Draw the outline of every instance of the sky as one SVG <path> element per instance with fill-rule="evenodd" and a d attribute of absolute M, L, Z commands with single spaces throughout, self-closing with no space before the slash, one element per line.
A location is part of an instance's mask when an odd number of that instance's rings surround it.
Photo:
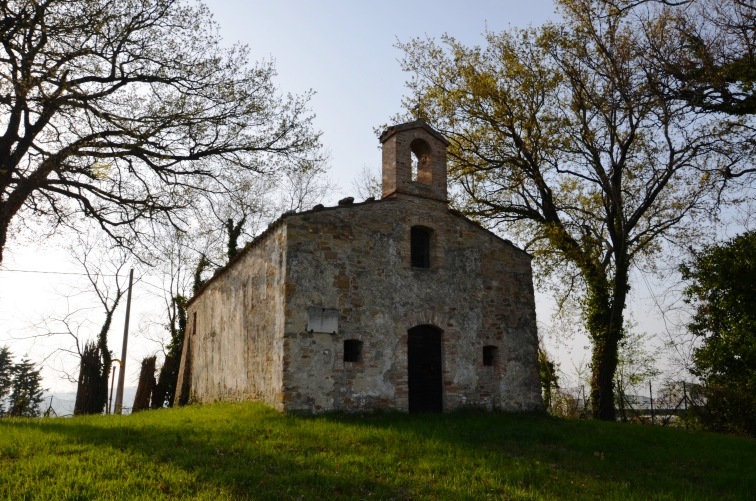
<path fill-rule="evenodd" d="M 403 54 L 394 45 L 418 37 L 438 37 L 446 32 L 467 44 L 481 44 L 484 30 L 499 31 L 515 26 L 538 25 L 555 17 L 552 0 L 531 0 L 526 2 L 513 0 L 452 2 L 448 1 L 395 1 L 370 2 L 341 0 L 253 2 L 238 0 L 211 0 L 207 3 L 221 27 L 221 34 L 227 43 L 239 41 L 249 46 L 253 60 L 274 58 L 278 72 L 278 84 L 283 91 L 300 94 L 312 89 L 315 93 L 310 105 L 316 116 L 315 125 L 323 133 L 322 140 L 331 157 L 331 179 L 341 188 L 334 193 L 335 200 L 351 195 L 352 181 L 364 166 L 378 170 L 380 163 L 379 144 L 373 129 L 389 122 L 392 117 L 402 111 L 401 102 L 409 75 L 402 72 L 398 61 Z"/>
<path fill-rule="evenodd" d="M 394 45 L 418 37 L 436 38 L 446 32 L 466 44 L 481 44 L 483 32 L 540 24 L 557 18 L 552 0 L 529 0 L 407 1 L 385 0 L 381 2 L 280 0 L 263 2 L 235 0 L 210 0 L 205 2 L 219 25 L 224 44 L 242 43 L 249 45 L 251 60 L 274 59 L 278 73 L 277 83 L 282 92 L 301 94 L 311 90 L 315 92 L 310 104 L 324 147 L 330 154 L 329 177 L 336 186 L 329 203 L 354 194 L 352 183 L 365 165 L 376 172 L 380 162 L 379 144 L 374 130 L 402 111 L 401 102 L 409 75 L 402 72 L 398 61 L 403 54 Z M 71 309 L 94 305 L 65 299 L 64 294 L 83 277 L 59 273 L 77 273 L 77 269 L 69 264 L 61 248 L 65 242 L 41 237 L 30 241 L 10 241 L 0 273 L 0 345 L 8 344 L 17 357 L 27 354 L 36 362 L 59 346 L 71 345 L 71 337 L 28 339 L 42 318 L 54 312 L 60 315 Z M 154 340 L 156 329 L 148 327 L 150 307 L 161 307 L 157 278 L 148 276 L 135 286 L 127 364 L 126 385 L 136 385 L 140 360 L 161 348 Z M 75 390 L 74 386 L 60 378 L 60 374 L 45 367 L 45 386 L 56 391 Z M 119 358 L 123 329 L 123 311 L 121 307 L 110 334 L 110 346 Z M 46 362 L 47 366 L 65 364 L 54 357 Z"/>

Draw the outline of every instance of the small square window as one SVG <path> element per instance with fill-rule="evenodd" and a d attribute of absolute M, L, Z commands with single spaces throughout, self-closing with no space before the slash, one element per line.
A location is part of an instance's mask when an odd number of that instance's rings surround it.
<path fill-rule="evenodd" d="M 497 346 L 488 345 L 483 347 L 483 366 L 494 366 L 496 361 Z"/>
<path fill-rule="evenodd" d="M 362 353 L 362 341 L 355 339 L 344 340 L 344 362 L 357 362 L 361 361 Z"/>

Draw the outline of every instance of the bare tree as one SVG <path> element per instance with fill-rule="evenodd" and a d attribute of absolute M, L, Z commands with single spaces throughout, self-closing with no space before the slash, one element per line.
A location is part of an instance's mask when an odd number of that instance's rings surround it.
<path fill-rule="evenodd" d="M 307 210 L 319 203 L 333 191 L 333 184 L 326 174 L 327 170 L 326 159 L 313 160 L 305 159 L 284 170 L 275 195 L 280 201 L 273 204 L 279 212 Z"/>
<path fill-rule="evenodd" d="M 356 196 L 364 200 L 372 197 L 378 199 L 380 199 L 382 195 L 382 181 L 380 177 L 380 170 L 373 169 L 366 165 L 363 165 L 357 176 L 353 181 L 352 186 L 355 190 Z"/>
<path fill-rule="evenodd" d="M 138 220 L 162 218 L 177 226 L 185 222 L 174 212 L 192 206 L 200 196 L 232 191 L 232 182 L 249 174 L 275 171 L 284 162 L 290 164 L 313 155 L 319 144 L 307 106 L 309 97 L 281 96 L 274 84 L 275 69 L 270 61 L 249 66 L 247 47 L 221 48 L 217 28 L 206 6 L 177 0 L 125 0 L 116 2 L 101 0 L 13 0 L 0 4 L 0 232 L 0 263 L 12 223 L 43 219 L 55 225 L 77 226 L 76 213 L 91 219 L 119 243 L 143 236 Z"/>
<path fill-rule="evenodd" d="M 62 313 L 51 313 L 32 326 L 35 333 L 24 338 L 45 343 L 47 353 L 44 361 L 68 380 L 78 384 L 75 414 L 100 413 L 105 409 L 112 357 L 108 341 L 114 315 L 127 290 L 127 269 L 131 261 L 131 253 L 125 249 L 115 246 L 92 229 L 88 232 L 75 234 L 67 249 L 82 276 L 83 280 L 60 292 L 67 310 Z M 78 374 L 73 367 L 78 367 Z"/>
<path fill-rule="evenodd" d="M 740 116 L 756 114 L 756 94 L 753 84 L 756 73 L 756 5 L 752 1 L 736 0 L 690 0 L 663 5 L 663 9 L 651 9 L 654 18 L 652 23 L 647 24 L 649 44 L 648 59 L 672 78 L 666 81 L 666 91 L 672 98 L 683 99 L 700 110 Z M 639 5 L 631 2 L 628 8 L 635 8 L 640 15 L 645 15 L 649 9 L 638 9 Z"/>

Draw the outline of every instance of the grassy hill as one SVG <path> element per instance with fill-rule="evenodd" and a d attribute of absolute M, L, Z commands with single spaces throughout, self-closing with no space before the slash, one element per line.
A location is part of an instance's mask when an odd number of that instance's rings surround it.
<path fill-rule="evenodd" d="M 533 415 L 510 415 L 468 412 L 445 415 L 381 414 L 361 417 L 338 415 L 307 417 L 280 414 L 262 405 L 249 403 L 209 405 L 147 412 L 130 416 L 102 416 L 66 419 L 28 420 L 0 419 L 0 499 L 334 499 L 749 499 L 756 493 L 756 441 L 678 429 L 588 421 L 568 421 Z"/>

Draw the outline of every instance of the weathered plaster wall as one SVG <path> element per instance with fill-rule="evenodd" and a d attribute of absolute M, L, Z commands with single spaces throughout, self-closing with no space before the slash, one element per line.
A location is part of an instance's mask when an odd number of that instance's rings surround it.
<path fill-rule="evenodd" d="M 332 409 L 408 408 L 407 363 L 407 330 L 415 325 L 430 324 L 442 329 L 444 410 L 470 405 L 507 410 L 530 410 L 542 407 L 537 369 L 537 342 L 530 256 L 448 210 L 444 202 L 400 194 L 381 201 L 288 216 L 286 220 L 288 246 L 286 269 L 284 409 L 315 412 Z M 430 269 L 417 269 L 410 266 L 410 228 L 416 224 L 433 229 Z M 337 308 L 340 320 L 337 334 L 306 331 L 308 307 Z M 343 362 L 343 340 L 358 339 L 364 343 L 361 362 Z M 494 366 L 483 366 L 482 350 L 484 345 L 496 345 L 498 354 Z"/>
<path fill-rule="evenodd" d="M 190 340 L 189 351 L 182 361 L 182 371 L 187 358 L 191 356 L 191 399 L 201 402 L 220 400 L 257 400 L 282 408 L 283 332 L 283 304 L 285 281 L 285 225 L 280 223 L 244 250 L 238 260 L 213 279 L 191 303 L 188 310 Z"/>

